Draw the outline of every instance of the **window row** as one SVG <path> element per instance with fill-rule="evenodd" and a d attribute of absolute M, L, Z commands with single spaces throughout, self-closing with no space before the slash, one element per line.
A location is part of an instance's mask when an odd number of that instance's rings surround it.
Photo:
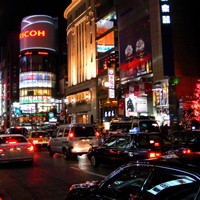
<path fill-rule="evenodd" d="M 52 90 L 50 89 L 36 89 L 38 88 L 32 89 L 33 88 L 29 89 L 21 89 L 20 92 L 20 97 L 29 96 L 51 96 L 52 94 Z"/>

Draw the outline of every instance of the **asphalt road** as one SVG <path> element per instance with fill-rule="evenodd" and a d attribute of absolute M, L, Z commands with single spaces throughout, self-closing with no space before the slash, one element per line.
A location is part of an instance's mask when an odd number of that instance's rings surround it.
<path fill-rule="evenodd" d="M 0 164 L 0 173 L 1 183 L 0 196 L 2 200 L 64 200 L 66 196 L 68 190 L 73 183 L 80 183 L 88 181 L 96 180 L 105 178 L 109 174 L 114 170 L 111 166 L 102 165 L 98 168 L 93 168 L 88 160 L 86 155 L 78 156 L 72 160 L 64 160 L 63 155 L 59 154 L 56 154 L 52 157 L 50 157 L 47 150 L 43 149 L 42 151 L 37 151 L 34 155 L 34 161 L 32 165 L 28 165 L 23 163 L 10 163 Z"/>

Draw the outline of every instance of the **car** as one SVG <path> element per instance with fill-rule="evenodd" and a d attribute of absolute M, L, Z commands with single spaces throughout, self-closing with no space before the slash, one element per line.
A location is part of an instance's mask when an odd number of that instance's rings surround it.
<path fill-rule="evenodd" d="M 68 191 L 66 196 L 66 200 L 83 199 L 103 199 L 128 200 L 132 199 L 137 200 L 167 200 L 171 199 L 186 200 L 184 199 L 191 200 L 200 199 L 200 167 L 192 165 L 188 163 L 187 159 L 182 158 L 177 156 L 164 156 L 154 159 L 150 159 L 132 162 L 121 166 L 110 174 L 104 180 L 88 181 L 84 183 L 77 184 L 73 184 Z"/>
<path fill-rule="evenodd" d="M 2 134 L 4 135 L 0 135 L 0 163 L 14 162 L 17 161 L 24 161 L 30 163 L 34 162 L 33 161 L 34 153 L 34 146 L 28 142 L 26 138 L 22 135 L 18 134 Z"/>
<path fill-rule="evenodd" d="M 5 134 L 21 134 L 25 136 L 26 137 L 29 133 L 27 128 L 23 127 L 22 127 L 18 126 L 20 127 L 16 127 L 8 128 L 6 129 Z"/>
<path fill-rule="evenodd" d="M 85 123 L 75 123 L 73 124 L 61 125 L 58 129 L 56 135 L 52 137 L 49 141 L 48 148 L 50 156 L 52 156 L 56 153 L 59 153 L 64 155 L 64 159 L 66 160 L 73 157 L 73 155 L 78 155 L 87 154 L 88 151 L 90 147 L 91 142 L 94 146 L 98 146 L 101 142 L 101 136 L 100 132 L 96 131 L 94 128 L 93 124 Z"/>
<path fill-rule="evenodd" d="M 155 157 L 159 157 L 166 154 L 177 154 L 190 153 L 190 149 L 186 146 L 183 145 L 173 144 L 167 137 L 160 133 L 139 133 L 134 131 L 127 134 L 118 134 L 112 135 L 102 144 L 97 147 L 91 146 L 89 150 L 87 155 L 93 167 L 99 167 L 100 164 L 115 164 L 117 165 L 127 163 L 132 160 L 152 158 Z"/>
<path fill-rule="evenodd" d="M 169 137 L 170 141 L 171 141 L 176 144 L 181 144 L 182 146 L 182 144 L 186 145 L 190 148 L 191 152 L 200 152 L 200 143 L 199 136 L 198 132 L 194 131 L 186 130 L 181 130 L 179 131 L 174 131 L 170 133 Z"/>
<path fill-rule="evenodd" d="M 110 124 L 109 135 L 114 134 L 128 132 L 136 127 L 137 127 L 139 132 L 156 132 L 160 133 L 160 129 L 158 124 L 154 118 L 150 116 L 141 116 L 137 117 L 133 117 L 133 119 L 131 120 L 113 120 Z"/>
<path fill-rule="evenodd" d="M 39 149 L 40 151 L 42 147 L 47 147 L 49 140 L 49 133 L 45 131 L 37 130 L 35 131 L 31 131 L 28 138 L 28 141 L 35 146 L 35 148 Z"/>

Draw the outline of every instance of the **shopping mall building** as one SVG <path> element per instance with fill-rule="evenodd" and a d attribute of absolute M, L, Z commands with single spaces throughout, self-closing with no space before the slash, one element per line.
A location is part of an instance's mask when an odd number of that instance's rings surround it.
<path fill-rule="evenodd" d="M 65 9 L 64 16 L 67 21 L 68 74 L 69 80 L 69 86 L 66 94 L 68 110 L 68 114 L 70 121 L 81 122 L 96 122 L 101 125 L 106 125 L 106 123 L 115 118 L 131 117 L 141 115 L 154 115 L 160 124 L 164 123 L 172 126 L 176 126 L 181 123 L 182 117 L 182 103 L 183 99 L 193 99 L 197 80 L 200 75 L 200 68 L 197 54 L 199 47 L 195 41 L 197 41 L 197 31 L 195 27 L 197 13 L 195 11 L 195 7 L 188 2 L 178 3 L 177 5 L 175 1 L 165 0 L 156 0 L 152 1 L 148 0 L 137 1 L 121 0 L 100 0 L 92 1 L 80 0 L 75 0 Z"/>

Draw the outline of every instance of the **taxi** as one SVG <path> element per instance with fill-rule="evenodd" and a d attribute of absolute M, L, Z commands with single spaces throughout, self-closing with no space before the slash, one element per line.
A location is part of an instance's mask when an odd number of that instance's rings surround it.
<path fill-rule="evenodd" d="M 40 151 L 41 149 L 41 147 L 47 147 L 49 140 L 49 136 L 48 132 L 39 130 L 35 131 L 31 131 L 29 135 L 28 141 L 35 146 L 35 148 L 39 149 Z"/>

